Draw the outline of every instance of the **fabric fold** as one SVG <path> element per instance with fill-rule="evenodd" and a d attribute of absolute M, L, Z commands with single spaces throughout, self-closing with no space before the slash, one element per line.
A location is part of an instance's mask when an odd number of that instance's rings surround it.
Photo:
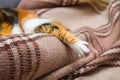
<path fill-rule="evenodd" d="M 102 25 L 98 28 L 93 28 L 83 27 L 75 33 L 74 34 L 79 38 L 83 40 L 85 40 L 89 42 L 89 47 L 91 51 L 86 57 L 80 58 L 77 56 L 76 52 L 75 52 L 69 47 L 53 36 L 52 35 L 44 34 L 38 33 L 40 34 L 22 34 L 5 36 L 1 36 L 0 39 L 0 80 L 36 80 L 34 79 L 43 80 L 73 80 L 79 77 L 83 74 L 93 70 L 94 69 L 96 69 L 101 66 L 120 66 L 120 1 L 118 0 L 114 0 L 109 7 L 108 13 L 109 17 L 109 20 L 107 24 L 103 25 Z M 54 5 L 57 2 L 53 2 Z"/>

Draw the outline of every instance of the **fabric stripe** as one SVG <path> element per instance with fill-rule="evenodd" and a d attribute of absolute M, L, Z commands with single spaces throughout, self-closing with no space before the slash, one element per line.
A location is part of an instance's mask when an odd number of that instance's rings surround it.
<path fill-rule="evenodd" d="M 16 77 L 15 75 L 14 79 L 15 80 L 19 79 L 20 73 L 20 62 L 19 58 L 20 60 L 18 52 L 15 46 L 13 41 L 10 39 L 9 39 L 5 41 L 8 45 L 9 44 L 13 54 L 14 58 L 15 65 L 16 69 L 15 73 Z"/>
<path fill-rule="evenodd" d="M 4 36 L 0 38 L 0 42 L 3 44 L 0 44 L 0 52 L 6 54 L 7 54 L 7 58 L 6 58 L 8 62 L 6 64 L 8 65 L 9 69 L 8 74 L 8 78 L 7 76 L 3 78 L 6 79 L 4 78 L 11 80 L 26 80 L 24 79 L 30 78 L 30 79 L 27 80 L 29 80 L 32 78 L 30 77 L 32 77 L 39 67 L 40 61 L 40 47 L 37 42 L 40 38 L 44 38 L 45 37 L 50 36 L 52 35 L 40 34 L 19 34 L 21 35 L 16 35 Z M 1 63 L 1 59 L 0 61 Z"/>
<path fill-rule="evenodd" d="M 27 44 L 29 47 L 31 51 L 31 55 L 32 63 L 32 69 L 30 74 L 29 75 L 28 80 L 32 79 L 33 76 L 37 69 L 39 64 L 40 64 L 40 52 L 39 48 L 34 39 L 31 38 L 31 36 L 28 36 L 29 39 L 30 37 L 30 42 L 27 43 Z M 39 38 L 38 37 L 38 39 L 39 39 Z"/>
<path fill-rule="evenodd" d="M 63 6 L 74 5 L 79 4 L 79 0 L 61 0 L 61 5 Z"/>

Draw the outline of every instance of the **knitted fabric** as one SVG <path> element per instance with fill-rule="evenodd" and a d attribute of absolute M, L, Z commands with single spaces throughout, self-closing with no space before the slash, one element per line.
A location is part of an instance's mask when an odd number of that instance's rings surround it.
<path fill-rule="evenodd" d="M 107 66 L 105 67 L 112 66 L 120 66 L 120 15 L 120 4 L 119 0 L 116 0 L 111 3 L 108 13 L 109 15 L 109 20 L 107 24 L 103 25 L 98 28 L 94 29 L 90 28 L 82 28 L 76 33 L 74 34 L 80 39 L 88 41 L 90 45 L 91 52 L 85 57 L 79 59 L 76 53 L 71 49 L 59 40 L 53 36 L 45 34 L 24 34 L 14 35 L 4 36 L 0 37 L 0 80 L 34 80 L 38 78 L 38 80 L 59 80 L 57 79 L 64 80 L 72 80 L 82 75 L 82 74 L 97 68 L 100 66 Z"/>

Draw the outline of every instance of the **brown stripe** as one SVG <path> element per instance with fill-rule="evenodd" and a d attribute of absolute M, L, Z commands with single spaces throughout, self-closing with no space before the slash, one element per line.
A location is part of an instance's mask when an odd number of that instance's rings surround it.
<path fill-rule="evenodd" d="M 0 38 L 0 42 L 2 42 L 8 40 L 13 40 L 14 38 L 18 38 L 25 37 L 26 38 L 31 35 L 35 35 L 33 34 L 26 34 L 22 33 L 22 34 L 11 35 L 5 36 L 1 36 Z M 40 34 L 37 36 L 33 38 L 41 37 L 38 39 L 45 37 L 51 37 L 49 36 L 54 37 L 50 35 L 42 35 Z M 21 42 L 23 40 L 24 42 L 24 39 L 21 39 Z M 29 40 L 29 39 L 30 38 L 26 39 Z M 5 45 L 5 44 L 4 43 L 4 45 Z"/>
<path fill-rule="evenodd" d="M 38 45 L 35 40 L 35 39 L 30 38 L 32 39 L 30 40 L 32 43 L 35 50 L 35 56 L 36 54 L 35 58 L 36 60 L 36 64 L 35 68 L 30 75 L 27 80 L 28 80 L 32 79 L 35 73 L 38 69 L 40 64 L 40 49 Z M 38 39 L 40 38 L 38 37 L 37 37 Z"/>
<path fill-rule="evenodd" d="M 103 29 L 109 28 L 109 26 L 106 26 L 112 23 L 111 22 L 115 15 L 117 11 L 119 11 L 120 6 L 119 8 L 120 4 L 119 4 L 117 5 L 114 7 L 113 7 L 112 11 L 110 11 L 112 7 L 112 4 L 109 8 L 108 15 L 109 20 L 108 18 L 109 22 L 108 20 L 107 24 L 101 26 L 95 31 L 99 31 Z"/>
<path fill-rule="evenodd" d="M 60 2 L 60 6 L 62 6 L 62 5 L 64 1 L 65 0 L 61 0 Z"/>
<path fill-rule="evenodd" d="M 102 30 L 103 31 L 105 30 L 103 29 L 110 28 L 111 24 L 111 22 L 114 20 L 112 20 L 115 15 L 117 11 L 119 11 L 120 6 L 119 8 L 120 5 L 120 3 L 119 5 L 116 5 L 112 10 L 111 12 L 110 10 L 112 6 L 112 4 L 109 9 L 108 16 L 109 20 L 108 18 L 109 22 L 108 20 L 107 24 L 101 26 L 95 30 L 91 30 L 93 31 L 100 34 Z M 84 33 L 87 29 L 87 31 L 91 29 L 90 28 L 85 28 L 84 31 Z M 81 30 L 81 29 L 78 30 L 80 31 L 76 34 L 79 35 Z M 98 36 L 97 33 L 96 35 Z M 119 17 L 119 16 L 118 15 L 118 17 Z M 109 26 L 109 24 L 110 24 L 110 25 Z M 82 28 L 82 30 L 83 30 L 83 29 Z M 103 34 L 102 33 L 102 35 L 103 35 Z M 104 33 L 104 35 L 105 35 L 105 34 Z M 100 36 L 100 35 L 99 34 L 99 36 Z"/>
<path fill-rule="evenodd" d="M 105 51 L 104 47 L 101 45 L 97 39 L 92 32 L 88 32 L 84 33 L 87 37 L 89 40 L 88 42 L 92 44 L 93 47 L 97 50 L 96 57 L 100 55 L 101 53 Z"/>
<path fill-rule="evenodd" d="M 51 10 L 52 9 L 54 8 L 47 8 L 42 11 L 40 13 L 39 11 L 35 13 L 38 14 L 39 16 L 43 16 L 41 15 Z"/>
<path fill-rule="evenodd" d="M 88 70 L 88 71 L 91 70 L 99 66 L 103 65 L 107 63 L 108 65 L 111 65 L 111 63 L 110 62 L 113 62 L 114 63 L 114 61 L 120 61 L 120 52 L 114 52 L 115 53 L 107 54 L 107 55 L 101 56 L 91 62 L 85 66 L 85 68 L 83 67 L 84 70 L 83 73 L 86 72 Z M 82 69 L 82 68 L 79 68 L 79 70 L 75 70 L 78 71 L 78 73 L 76 73 L 74 72 L 66 76 L 67 77 L 61 78 L 60 80 L 68 80 L 69 79 L 69 80 L 73 80 L 74 78 L 79 77 L 82 74 L 79 72 L 80 69 Z M 118 11 L 119 9 L 116 10 L 116 6 L 112 10 L 113 12 L 109 13 L 110 14 L 112 13 L 112 15 L 114 17 L 115 15 L 113 15 L 113 14 L 116 14 L 117 11 Z M 117 23 L 120 17 L 118 16 L 118 18 L 115 20 L 114 25 L 112 25 L 114 28 L 115 24 Z M 114 49 L 114 48 L 120 48 L 120 46 L 119 45 L 111 49 Z M 109 23 L 112 22 L 113 23 L 113 20 L 110 20 L 110 22 Z M 85 31 L 90 33 L 90 31 Z M 119 64 L 117 66 L 119 66 Z M 111 16 L 108 16 L 111 17 Z M 85 34 L 85 32 L 84 33 Z M 118 6 L 119 7 L 119 6 Z M 115 9 L 115 10 L 114 9 Z M 116 10 L 116 11 L 115 10 Z M 110 26 L 109 26 L 110 27 Z M 93 43 L 92 43 L 93 44 Z M 93 45 L 94 46 L 94 45 Z M 110 64 L 109 64 L 110 63 Z"/>
<path fill-rule="evenodd" d="M 21 39 L 23 38 L 19 38 L 23 41 L 17 41 L 16 43 L 16 47 L 17 47 L 20 59 L 20 75 L 19 80 L 22 80 L 26 73 L 28 75 L 30 73 L 31 69 L 31 61 L 32 63 L 31 57 L 31 53 L 29 52 L 30 50 L 27 44 L 27 41 L 23 40 Z"/>
<path fill-rule="evenodd" d="M 77 0 L 75 4 L 75 5 L 79 4 L 79 1 L 81 0 Z"/>
<path fill-rule="evenodd" d="M 111 51 L 111 54 L 107 54 L 99 57 L 95 60 L 94 60 L 88 64 L 86 65 L 88 66 L 90 66 L 93 65 L 91 66 L 95 65 L 99 65 L 103 64 L 108 61 L 115 60 L 120 60 L 120 52 L 112 53 Z M 119 48 L 120 48 L 120 47 L 119 46 Z M 114 49 L 114 48 L 113 47 L 113 49 Z"/>
<path fill-rule="evenodd" d="M 11 45 L 9 45 L 10 48 L 12 52 L 14 57 L 15 67 L 16 67 L 15 74 L 16 76 L 14 78 L 15 80 L 19 78 L 19 74 L 20 66 L 19 54 L 18 54 L 16 46 L 14 45 L 14 41 L 10 39 L 9 39 L 4 42 L 7 44 L 11 43 Z"/>
<path fill-rule="evenodd" d="M 120 64 L 117 64 L 116 65 L 114 64 L 114 65 L 111 64 L 113 62 L 114 63 L 114 61 L 118 61 L 119 60 L 120 61 L 120 53 L 117 55 L 116 56 L 114 56 L 114 59 L 113 58 L 111 58 L 108 60 L 108 59 L 100 59 L 105 61 L 100 62 L 99 63 L 97 62 L 97 63 L 94 63 L 90 65 L 85 66 L 83 68 L 80 68 L 69 74 L 66 76 L 58 80 L 64 80 L 65 79 L 66 80 L 70 79 L 70 80 L 72 80 L 78 77 L 84 73 L 87 72 L 96 68 L 96 67 L 98 67 L 98 66 L 105 66 L 107 62 L 107 67 L 108 65 L 111 65 L 111 66 L 120 66 Z M 116 56 L 118 56 L 118 57 L 116 57 Z M 99 61 L 98 59 L 97 59 Z M 118 55 L 119 55 L 119 56 Z M 117 59 L 116 58 L 117 58 Z M 110 66 L 109 66 L 110 67 Z"/>
<path fill-rule="evenodd" d="M 23 75 L 24 76 L 26 75 L 27 77 L 29 72 L 30 74 L 31 68 L 31 61 L 32 63 L 31 58 L 31 56 L 29 47 L 27 45 L 28 42 L 32 42 L 33 42 L 34 45 L 33 47 L 38 47 L 36 48 L 35 48 L 36 54 L 35 53 L 37 61 L 36 62 L 37 66 L 36 69 L 36 71 L 39 63 L 40 65 L 40 56 L 39 52 L 40 53 L 38 49 L 39 49 L 38 45 L 35 43 L 34 42 L 35 41 L 31 41 L 31 39 L 30 37 L 29 40 L 27 37 L 31 35 L 36 35 L 34 34 L 25 35 L 23 33 L 22 35 L 8 36 L 3 37 L 2 39 L 2 43 L 4 43 L 4 41 L 7 42 L 5 41 L 10 40 L 13 42 L 2 44 L 4 45 L 0 47 L 0 48 L 3 52 L 3 48 L 5 50 L 8 55 L 8 57 L 10 62 L 9 66 L 10 64 L 10 68 L 9 79 L 14 80 L 18 79 L 19 80 L 23 79 Z M 13 47 L 11 46 L 14 45 L 14 47 L 17 51 L 19 59 L 20 59 L 20 67 L 16 67 L 18 68 L 20 68 L 19 75 L 18 77 L 16 74 L 16 69 L 14 56 L 10 47 L 9 46 Z M 36 36 L 32 38 L 33 40 L 37 40 L 41 38 L 43 38 L 51 35 L 39 35 L 37 36 Z M 24 52 L 22 47 L 28 48 L 24 51 L 28 51 L 29 52 Z M 22 37 L 26 37 L 27 38 L 27 40 L 22 39 Z M 7 49 L 11 50 L 11 52 L 7 50 Z M 23 46 L 21 45 L 22 43 L 23 45 Z M 17 77 L 16 78 L 16 79 L 13 78 Z M 8 52 L 10 53 L 7 53 Z"/>
<path fill-rule="evenodd" d="M 72 5 L 73 0 L 69 0 L 67 1 L 68 5 Z"/>
<path fill-rule="evenodd" d="M 14 56 L 11 49 L 10 49 L 9 45 L 7 45 L 9 49 L 5 49 L 6 52 L 8 57 L 9 63 L 8 62 L 10 69 L 10 71 L 8 79 L 12 80 L 16 80 L 14 79 L 15 75 L 16 68 L 15 65 L 15 61 Z"/>

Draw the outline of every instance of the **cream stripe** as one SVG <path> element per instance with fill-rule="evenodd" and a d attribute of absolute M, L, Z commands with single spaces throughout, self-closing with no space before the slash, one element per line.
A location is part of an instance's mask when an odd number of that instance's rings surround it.
<path fill-rule="evenodd" d="M 112 5 L 111 3 L 110 12 L 111 14 L 111 12 L 115 6 L 120 4 L 120 1 L 118 0 L 116 0 Z"/>
<path fill-rule="evenodd" d="M 12 51 L 15 61 L 15 64 L 16 68 L 14 80 L 15 80 L 19 79 L 20 75 L 20 59 L 16 46 L 13 45 L 13 44 L 9 44 L 13 42 L 11 39 L 9 39 L 5 41 L 8 45 L 10 45 L 10 47 Z"/>
<path fill-rule="evenodd" d="M 108 7 L 110 7 L 108 13 L 109 11 L 108 16 L 108 17 L 112 17 L 114 15 L 111 15 L 112 12 L 116 5 L 120 4 L 120 2 L 116 1 L 115 0 L 114 4 L 112 4 Z M 103 28 L 103 26 L 98 29 L 100 30 L 101 28 L 101 30 L 110 26 L 111 25 L 111 21 L 113 20 L 109 20 L 107 26 L 106 24 Z M 106 26 L 106 27 L 105 28 L 105 26 Z"/>
<path fill-rule="evenodd" d="M 72 3 L 72 5 L 75 5 L 78 0 L 73 0 Z"/>
<path fill-rule="evenodd" d="M 78 73 L 82 74 L 91 70 L 97 67 L 97 65 L 93 65 L 95 66 L 90 66 L 83 68 L 82 68 L 78 70 L 79 72 Z"/>
<path fill-rule="evenodd" d="M 106 36 L 110 34 L 111 33 L 114 27 L 113 27 L 116 20 L 120 15 L 120 11 L 118 10 L 115 14 L 112 20 L 110 20 L 109 24 L 106 26 L 113 26 L 111 27 L 112 29 L 111 29 L 107 32 L 106 33 L 102 33 L 94 32 L 94 34 L 99 35 Z"/>
<path fill-rule="evenodd" d="M 36 33 L 28 36 L 31 38 L 34 38 L 38 36 L 48 35 L 50 34 L 40 33 Z"/>
<path fill-rule="evenodd" d="M 67 5 L 67 1 L 69 0 L 63 0 L 62 6 L 63 4 L 63 6 Z"/>
<path fill-rule="evenodd" d="M 111 49 L 107 51 L 103 54 L 101 56 L 108 54 L 112 54 L 119 53 L 120 52 L 120 48 L 113 48 L 115 49 Z"/>
<path fill-rule="evenodd" d="M 120 65 L 120 61 L 110 61 L 104 64 L 116 65 Z"/>

